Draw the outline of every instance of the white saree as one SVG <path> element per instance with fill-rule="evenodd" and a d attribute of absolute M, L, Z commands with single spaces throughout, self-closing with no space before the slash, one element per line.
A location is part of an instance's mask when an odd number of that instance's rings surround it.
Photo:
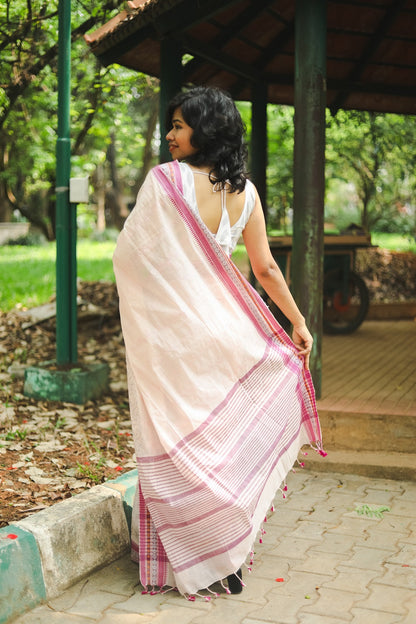
<path fill-rule="evenodd" d="M 296 348 L 260 298 L 184 200 L 178 162 L 157 166 L 148 175 L 138 195 L 137 203 L 120 234 L 114 256 L 114 267 L 119 295 L 121 320 L 126 349 L 130 406 L 139 477 L 132 521 L 132 552 L 140 567 L 140 581 L 147 588 L 174 586 L 183 594 L 192 594 L 235 572 L 247 558 L 257 533 L 279 487 L 294 463 L 302 446 L 308 442 L 322 454 L 320 429 L 311 378 Z"/>

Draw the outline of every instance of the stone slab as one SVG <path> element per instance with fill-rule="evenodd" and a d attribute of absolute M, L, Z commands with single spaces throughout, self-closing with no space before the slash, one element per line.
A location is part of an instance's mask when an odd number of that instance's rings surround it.
<path fill-rule="evenodd" d="M 33 608 L 47 597 L 42 573 L 40 553 L 34 536 L 30 533 L 15 525 L 10 525 L 0 529 L 0 623 L 3 624 L 13 617 L 29 609 Z"/>
<path fill-rule="evenodd" d="M 90 572 L 122 555 L 129 547 L 129 532 L 120 494 L 110 488 L 97 486 L 90 490 L 63 501 L 36 514 L 19 521 L 16 525 L 34 535 L 40 551 L 47 598 L 55 596 Z"/>

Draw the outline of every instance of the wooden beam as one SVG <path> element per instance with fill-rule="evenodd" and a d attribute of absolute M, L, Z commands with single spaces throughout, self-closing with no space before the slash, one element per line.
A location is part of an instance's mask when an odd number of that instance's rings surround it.
<path fill-rule="evenodd" d="M 203 43 L 192 37 L 186 34 L 178 37 L 178 41 L 182 42 L 185 51 L 203 58 L 214 64 L 224 70 L 232 73 L 251 81 L 257 81 L 260 77 L 258 71 L 252 66 L 238 60 L 230 55 L 211 45 Z"/>
<path fill-rule="evenodd" d="M 269 84 L 280 81 L 278 84 L 293 85 L 293 76 L 279 76 L 278 80 L 275 79 L 277 75 L 263 73 L 264 67 L 266 67 L 270 60 L 275 57 L 287 42 L 293 37 L 294 31 L 294 20 L 287 27 L 274 38 L 264 50 L 253 66 L 257 71 L 257 76 L 265 82 Z M 240 79 L 234 86 L 235 93 L 238 93 L 247 85 Z"/>
<path fill-rule="evenodd" d="M 231 6 L 238 4 L 242 0 L 209 0 L 202 3 L 194 0 L 184 0 L 171 6 L 165 11 L 160 13 L 146 8 L 132 13 L 132 17 L 128 20 L 121 22 L 113 34 L 108 36 L 94 48 L 94 52 L 104 65 L 114 62 L 114 58 L 118 58 L 133 49 L 147 38 L 155 38 L 162 39 L 171 35 L 176 35 L 209 18 Z"/>
<path fill-rule="evenodd" d="M 356 82 L 363 73 L 368 63 L 383 40 L 386 34 L 389 30 L 406 2 L 406 0 L 392 0 L 392 1 L 377 29 L 369 40 L 356 64 L 348 74 L 347 81 L 352 82 Z M 349 90 L 344 87 L 338 94 L 330 105 L 331 114 L 336 114 L 337 110 L 342 107 L 349 94 Z"/>
<path fill-rule="evenodd" d="M 241 2 L 241 0 L 205 0 L 205 2 L 200 2 L 193 0 L 183 0 L 182 2 L 174 6 L 156 17 L 153 21 L 153 25 L 156 33 L 161 38 L 167 35 L 176 35 L 185 31 L 191 28 L 200 22 L 208 20 L 219 12 Z"/>
<path fill-rule="evenodd" d="M 275 0 L 255 0 L 244 10 L 221 32 L 210 42 L 211 46 L 217 49 L 222 49 L 229 41 L 231 39 L 235 37 L 256 17 Z M 185 80 L 205 62 L 200 58 L 195 58 L 188 62 L 184 68 L 184 74 Z"/>

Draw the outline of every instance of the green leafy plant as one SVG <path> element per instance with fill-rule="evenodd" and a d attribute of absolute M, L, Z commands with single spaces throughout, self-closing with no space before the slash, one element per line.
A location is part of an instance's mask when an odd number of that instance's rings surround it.
<path fill-rule="evenodd" d="M 371 507 L 367 504 L 364 504 L 354 510 L 359 515 L 365 515 L 369 517 L 383 518 L 383 512 L 389 512 L 390 508 L 386 506 L 380 506 L 379 508 L 375 509 Z"/>
<path fill-rule="evenodd" d="M 13 431 L 9 431 L 2 435 L 3 439 L 7 441 L 20 440 L 24 440 L 26 437 L 28 433 L 29 432 L 25 429 L 21 430 L 17 429 Z"/>

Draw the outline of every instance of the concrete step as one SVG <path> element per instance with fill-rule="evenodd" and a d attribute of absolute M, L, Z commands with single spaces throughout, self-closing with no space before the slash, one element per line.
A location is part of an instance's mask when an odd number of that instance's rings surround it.
<path fill-rule="evenodd" d="M 322 458 L 319 454 L 309 450 L 307 456 L 303 461 L 307 470 L 332 473 L 336 472 L 344 474 L 352 474 L 377 478 L 412 481 L 416 481 L 416 453 L 403 453 L 380 451 L 368 451 L 334 450 L 324 447 L 328 455 Z"/>
<path fill-rule="evenodd" d="M 389 453 L 403 453 L 411 455 L 416 452 L 415 440 L 416 420 L 415 415 L 362 413 L 355 411 L 346 411 L 323 409 L 319 409 L 319 415 L 323 434 L 324 446 L 328 449 L 360 452 L 365 451 L 376 452 L 382 450 Z"/>

